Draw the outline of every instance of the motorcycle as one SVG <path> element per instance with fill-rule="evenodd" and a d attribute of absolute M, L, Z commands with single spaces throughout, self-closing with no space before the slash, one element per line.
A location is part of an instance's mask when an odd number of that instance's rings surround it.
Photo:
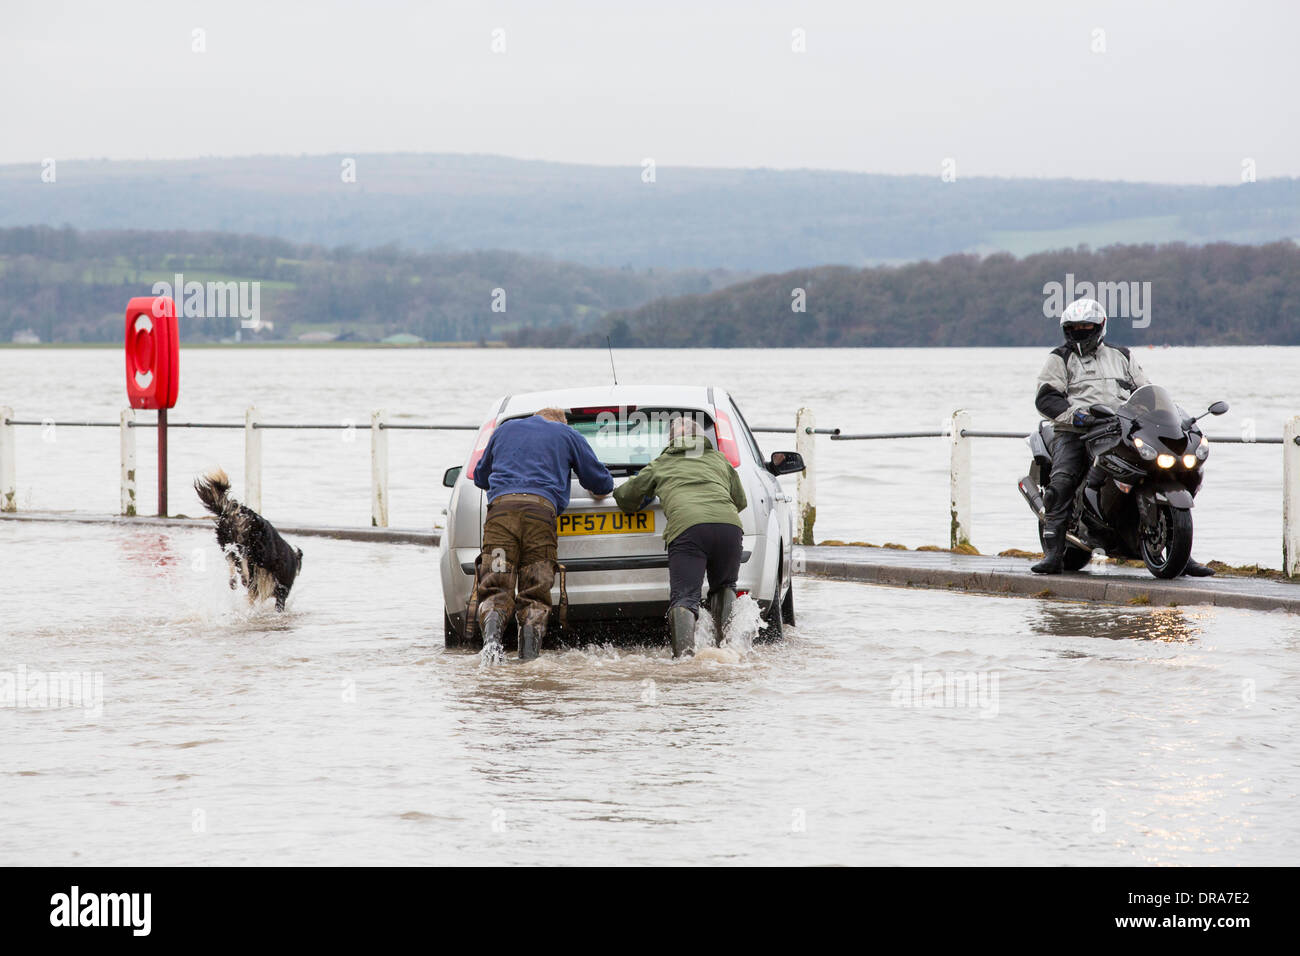
<path fill-rule="evenodd" d="M 1227 413 L 1227 402 L 1217 401 L 1200 416 L 1190 419 L 1162 386 L 1148 385 L 1139 388 L 1117 409 L 1098 404 L 1089 409 L 1096 423 L 1081 433 L 1094 464 L 1078 488 L 1067 534 L 1064 567 L 1074 572 L 1086 566 L 1097 549 L 1108 555 L 1140 559 L 1156 578 L 1172 578 L 1182 573 L 1191 554 L 1193 537 L 1192 507 L 1209 453 L 1209 443 L 1197 423 L 1206 416 Z M 1038 520 L 1041 544 L 1046 516 L 1043 498 L 1050 476 L 1054 423 L 1044 422 L 1027 439 L 1033 457 L 1029 474 L 1018 482 L 1019 490 Z"/>

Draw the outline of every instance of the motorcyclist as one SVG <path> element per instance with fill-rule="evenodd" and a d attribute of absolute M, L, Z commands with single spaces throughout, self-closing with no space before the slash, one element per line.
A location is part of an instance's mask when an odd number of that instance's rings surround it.
<path fill-rule="evenodd" d="M 1089 411 L 1095 403 L 1117 408 L 1137 389 L 1151 382 L 1127 349 L 1104 343 L 1107 318 L 1103 307 L 1094 299 L 1084 298 L 1071 303 L 1062 314 L 1060 323 L 1066 343 L 1052 350 L 1038 378 L 1036 406 L 1043 418 L 1055 422 L 1050 481 L 1044 496 L 1046 519 L 1043 535 L 1045 558 L 1031 567 L 1036 574 L 1062 573 L 1067 534 L 1076 492 L 1090 464 L 1082 433 L 1098 421 Z M 1212 575 L 1214 571 L 1190 558 L 1183 573 L 1194 576 Z"/>

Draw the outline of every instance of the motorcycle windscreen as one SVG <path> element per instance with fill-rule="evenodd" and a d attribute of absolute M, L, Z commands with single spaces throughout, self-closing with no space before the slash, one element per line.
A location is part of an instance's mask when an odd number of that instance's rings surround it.
<path fill-rule="evenodd" d="M 1128 416 L 1138 421 L 1142 432 L 1151 431 L 1160 438 L 1176 440 L 1184 437 L 1182 415 L 1170 392 L 1161 386 L 1155 385 L 1146 385 L 1135 391 L 1129 399 L 1120 407 Z"/>

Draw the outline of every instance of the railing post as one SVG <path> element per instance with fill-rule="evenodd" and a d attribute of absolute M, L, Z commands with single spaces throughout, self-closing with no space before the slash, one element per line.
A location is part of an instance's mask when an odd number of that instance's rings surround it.
<path fill-rule="evenodd" d="M 953 413 L 951 423 L 950 500 L 950 548 L 957 549 L 964 545 L 970 546 L 971 530 L 971 458 L 970 439 L 961 433 L 970 427 L 970 414 L 964 410 L 958 410 Z"/>
<path fill-rule="evenodd" d="M 1283 442 L 1283 569 L 1288 578 L 1300 575 L 1300 443 L 1300 415 L 1292 418 L 1284 425 Z"/>
<path fill-rule="evenodd" d="M 135 418 L 134 409 L 129 408 L 122 410 L 120 416 L 120 458 L 121 462 L 120 479 L 120 515 L 133 517 L 137 515 L 136 498 L 136 439 L 133 425 Z"/>
<path fill-rule="evenodd" d="M 262 454 L 261 431 L 255 427 L 260 420 L 256 406 L 250 406 L 246 411 L 245 434 L 245 479 L 244 504 L 255 511 L 262 511 Z"/>
<path fill-rule="evenodd" d="M 815 459 L 816 441 L 814 412 L 808 408 L 799 408 L 796 419 L 796 450 L 803 458 L 805 466 L 797 481 L 797 519 L 796 533 L 797 543 L 804 545 L 814 545 L 814 527 L 816 515 L 816 492 Z"/>
<path fill-rule="evenodd" d="M 384 426 L 387 420 L 385 410 L 376 410 L 371 413 L 372 481 L 371 520 L 374 527 L 388 527 L 388 452 L 387 431 Z"/>
<path fill-rule="evenodd" d="M 16 512 L 15 453 L 14 427 L 10 422 L 13 418 L 13 409 L 7 406 L 0 406 L 0 512 Z"/>

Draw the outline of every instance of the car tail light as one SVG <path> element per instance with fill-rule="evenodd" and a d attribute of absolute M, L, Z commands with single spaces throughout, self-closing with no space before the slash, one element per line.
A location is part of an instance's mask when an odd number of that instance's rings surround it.
<path fill-rule="evenodd" d="M 733 467 L 738 468 L 741 463 L 738 448 L 730 421 L 724 413 L 715 409 L 715 432 L 718 442 L 718 449 Z"/>
<path fill-rule="evenodd" d="M 483 424 L 477 434 L 474 447 L 465 470 L 466 477 L 473 481 L 475 469 L 489 441 L 497 423 L 496 419 L 492 418 Z"/>

